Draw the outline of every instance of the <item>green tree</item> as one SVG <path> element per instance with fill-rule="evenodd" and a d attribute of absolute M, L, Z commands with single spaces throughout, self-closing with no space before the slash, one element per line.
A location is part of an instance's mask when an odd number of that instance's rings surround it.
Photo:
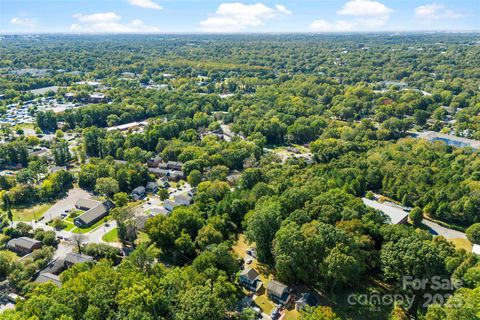
<path fill-rule="evenodd" d="M 108 177 L 97 178 L 95 185 L 95 191 L 101 194 L 109 197 L 111 196 L 119 191 L 119 186 L 118 182 L 114 178 Z"/>
<path fill-rule="evenodd" d="M 195 170 L 197 169 L 191 171 L 187 178 L 188 183 L 192 186 L 195 187 L 199 185 L 202 180 L 202 175 L 199 170 Z"/>
<path fill-rule="evenodd" d="M 124 192 L 119 192 L 115 193 L 113 198 L 116 206 L 119 207 L 123 207 L 127 205 L 129 200 L 128 194 Z"/>
<path fill-rule="evenodd" d="M 416 226 L 419 226 L 422 222 L 423 218 L 423 214 L 422 210 L 418 207 L 413 208 L 409 214 L 409 218 L 412 223 Z"/>
<path fill-rule="evenodd" d="M 466 233 L 467 238 L 473 243 L 478 244 L 480 244 L 480 223 L 476 223 L 467 228 Z"/>
<path fill-rule="evenodd" d="M 341 318 L 334 313 L 330 307 L 324 306 L 321 306 L 317 307 L 309 307 L 302 311 L 300 315 L 300 320 L 341 320 Z"/>

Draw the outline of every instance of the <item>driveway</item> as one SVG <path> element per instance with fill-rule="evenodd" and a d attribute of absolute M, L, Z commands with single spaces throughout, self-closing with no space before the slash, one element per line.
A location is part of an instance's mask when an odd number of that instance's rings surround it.
<path fill-rule="evenodd" d="M 89 198 L 92 196 L 88 192 L 82 189 L 78 188 L 74 188 L 68 191 L 67 196 L 60 200 L 55 203 L 52 207 L 48 209 L 44 215 L 44 219 L 45 223 L 51 220 L 56 217 L 60 217 L 61 213 L 65 213 L 65 210 L 74 208 L 76 201 L 81 198 Z"/>
<path fill-rule="evenodd" d="M 467 238 L 465 234 L 465 233 L 442 226 L 432 221 L 425 219 L 423 219 L 422 223 L 427 226 L 429 227 L 431 233 L 435 235 L 440 235 L 446 238 L 447 239 L 465 239 Z"/>

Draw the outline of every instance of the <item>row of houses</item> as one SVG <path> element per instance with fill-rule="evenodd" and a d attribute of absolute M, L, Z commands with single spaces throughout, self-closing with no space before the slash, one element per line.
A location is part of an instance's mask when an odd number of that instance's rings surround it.
<path fill-rule="evenodd" d="M 47 267 L 47 269 L 41 272 L 35 281 L 37 283 L 45 283 L 50 282 L 60 288 L 62 284 L 59 275 L 60 273 L 76 264 L 81 263 L 90 263 L 94 262 L 94 258 L 90 256 L 79 253 L 74 253 L 72 252 L 67 254 L 65 258 L 53 262 L 51 266 Z"/>
<path fill-rule="evenodd" d="M 77 94 L 72 92 L 69 92 L 64 95 L 66 101 L 72 101 L 76 99 L 82 101 L 82 102 L 97 103 L 104 103 L 108 102 L 108 100 L 107 96 L 103 93 L 98 93 L 98 92 L 90 94 L 85 98 L 78 99 Z"/>
<path fill-rule="evenodd" d="M 147 193 L 151 193 L 154 194 L 158 192 L 159 188 L 159 184 L 156 182 L 148 182 L 145 187 L 143 186 L 139 186 L 132 190 L 132 191 L 130 195 L 132 199 L 137 200 L 143 199 L 147 194 Z"/>
<path fill-rule="evenodd" d="M 480 141 L 461 137 L 456 136 L 432 131 L 425 131 L 414 135 L 417 136 L 415 137 L 422 139 L 433 142 L 436 141 L 441 141 L 452 147 L 470 147 L 475 150 L 480 149 Z"/>
<path fill-rule="evenodd" d="M 268 298 L 274 303 L 285 306 L 294 300 L 294 296 L 291 289 L 286 285 L 276 280 L 272 280 L 267 283 L 266 291 Z M 239 283 L 248 290 L 254 292 L 258 292 L 260 288 L 262 288 L 263 284 L 259 277 L 259 273 L 253 268 L 246 268 L 239 274 Z M 319 303 L 317 298 L 311 293 L 306 292 L 301 294 L 295 301 L 295 306 L 297 310 L 301 310 L 308 306 L 315 306 Z"/>

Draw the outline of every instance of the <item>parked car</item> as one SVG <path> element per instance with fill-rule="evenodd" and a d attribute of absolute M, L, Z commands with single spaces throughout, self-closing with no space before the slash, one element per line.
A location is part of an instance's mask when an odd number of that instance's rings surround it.
<path fill-rule="evenodd" d="M 246 261 L 246 265 L 247 263 L 248 265 L 252 263 L 254 261 L 251 259 L 247 259 Z"/>

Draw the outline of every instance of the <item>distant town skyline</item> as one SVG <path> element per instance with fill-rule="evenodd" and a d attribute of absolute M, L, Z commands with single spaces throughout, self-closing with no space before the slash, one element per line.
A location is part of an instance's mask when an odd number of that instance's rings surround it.
<path fill-rule="evenodd" d="M 223 33 L 314 32 L 370 32 L 393 31 L 480 31 L 480 3 L 476 0 L 440 1 L 357 0 L 345 1 L 334 0 L 318 1 L 309 0 L 249 1 L 234 1 L 230 2 L 209 0 L 185 0 L 181 1 L 167 0 L 24 0 L 0 0 L 0 34 L 17 33 Z"/>

